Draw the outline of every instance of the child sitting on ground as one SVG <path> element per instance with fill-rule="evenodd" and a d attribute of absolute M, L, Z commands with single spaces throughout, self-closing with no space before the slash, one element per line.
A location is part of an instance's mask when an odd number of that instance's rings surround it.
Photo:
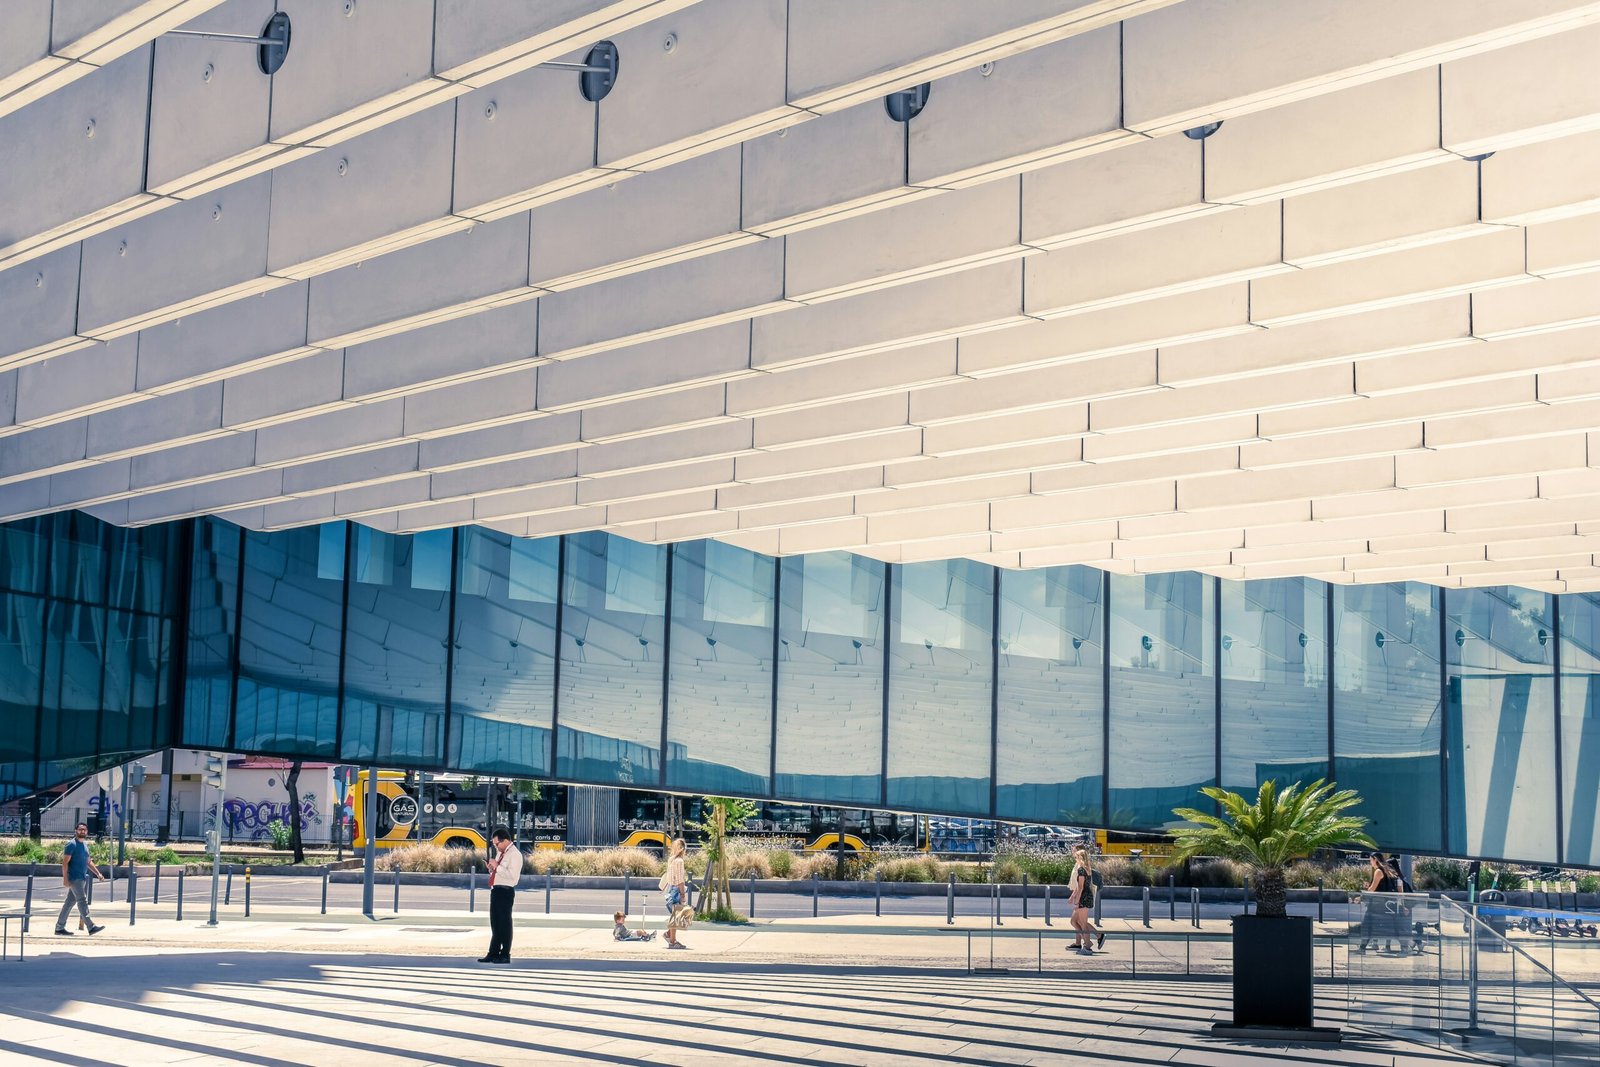
<path fill-rule="evenodd" d="M 614 914 L 615 927 L 613 933 L 614 941 L 647 941 L 654 939 L 655 933 L 643 929 L 639 929 L 630 931 L 626 924 L 626 913 L 619 911 Z"/>

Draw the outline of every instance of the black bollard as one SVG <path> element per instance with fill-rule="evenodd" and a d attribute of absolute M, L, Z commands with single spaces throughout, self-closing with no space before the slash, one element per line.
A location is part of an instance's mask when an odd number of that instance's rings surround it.
<path fill-rule="evenodd" d="M 245 893 L 244 914 L 246 918 L 249 918 L 251 913 L 251 867 L 245 866 Z"/>
<path fill-rule="evenodd" d="M 949 876 L 947 895 L 947 925 L 953 925 L 955 920 L 955 876 L 952 872 Z"/>
<path fill-rule="evenodd" d="M 881 917 L 881 904 L 882 886 L 881 871 L 874 870 L 875 892 L 875 916 Z"/>
<path fill-rule="evenodd" d="M 233 865 L 229 864 L 227 872 L 224 894 L 224 905 L 231 904 L 231 886 L 233 875 Z"/>
<path fill-rule="evenodd" d="M 330 877 L 328 868 L 324 866 L 322 871 L 321 886 L 321 914 L 327 914 L 327 900 Z"/>
<path fill-rule="evenodd" d="M 474 866 L 469 872 L 469 913 L 475 913 L 476 874 L 476 870 Z"/>
<path fill-rule="evenodd" d="M 1169 873 L 1168 884 L 1169 910 L 1169 920 L 1175 922 L 1176 918 L 1175 891 L 1175 876 Z"/>
<path fill-rule="evenodd" d="M 1317 890 L 1318 922 L 1324 921 L 1324 903 L 1323 899 L 1324 891 L 1324 884 L 1322 879 L 1318 879 Z"/>
<path fill-rule="evenodd" d="M 623 913 L 626 917 L 630 912 L 631 880 L 631 872 L 625 872 L 624 877 L 624 883 Z"/>
<path fill-rule="evenodd" d="M 183 908 L 185 875 L 186 869 L 180 866 L 178 874 L 177 906 L 176 909 L 176 920 L 181 922 L 183 917 Z"/>
<path fill-rule="evenodd" d="M 813 889 L 813 917 L 817 917 L 819 913 L 819 900 L 820 884 L 817 874 L 813 873 L 812 877 Z"/>
<path fill-rule="evenodd" d="M 1043 886 L 1043 906 L 1044 910 L 1043 914 L 1044 926 L 1052 926 L 1050 903 L 1051 903 L 1051 884 L 1047 881 Z"/>
<path fill-rule="evenodd" d="M 130 861 L 127 888 L 127 901 L 129 905 L 129 927 L 136 925 L 137 883 L 137 871 Z"/>
<path fill-rule="evenodd" d="M 756 883 L 755 876 L 751 876 L 749 883 L 749 905 L 748 918 L 755 918 Z"/>
<path fill-rule="evenodd" d="M 1142 888 L 1142 923 L 1145 928 L 1150 928 L 1151 924 L 1150 911 L 1151 898 L 1150 887 L 1146 886 Z"/>
<path fill-rule="evenodd" d="M 31 919 L 31 901 L 33 893 L 34 880 L 37 863 L 30 863 L 30 869 L 27 879 L 22 928 L 22 932 L 25 936 L 29 931 Z"/>
<path fill-rule="evenodd" d="M 552 879 L 552 875 L 548 871 L 546 875 L 545 894 L 545 914 L 551 914 Z"/>
<path fill-rule="evenodd" d="M 393 884 L 393 911 L 396 915 L 399 910 L 400 886 L 400 872 L 397 866 L 392 872 Z"/>

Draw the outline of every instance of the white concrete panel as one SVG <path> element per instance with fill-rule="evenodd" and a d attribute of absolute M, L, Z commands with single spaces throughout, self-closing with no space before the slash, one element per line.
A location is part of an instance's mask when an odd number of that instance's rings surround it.
<path fill-rule="evenodd" d="M 790 449 L 739 456 L 735 461 L 735 481 L 756 482 L 799 475 L 870 468 L 892 461 L 918 456 L 921 448 L 921 430 L 914 426 L 902 430 L 865 439 L 836 441 L 805 449 Z"/>
<path fill-rule="evenodd" d="M 493 514 L 504 515 L 529 515 L 567 510 L 576 506 L 576 482 L 568 481 L 529 489 L 512 491 L 478 499 L 474 503 L 474 521 L 481 521 Z"/>
<path fill-rule="evenodd" d="M 731 244 L 759 239 L 740 230 L 740 148 L 734 146 L 624 181 L 613 182 L 531 211 L 532 243 L 530 279 L 538 287 L 556 289 L 570 287 L 671 262 Z"/>
<path fill-rule="evenodd" d="M 1386 489 L 1382 491 L 1343 497 L 1318 497 L 1313 500 L 1313 519 L 1359 519 L 1370 522 L 1377 516 L 1388 522 L 1393 515 L 1405 512 L 1430 512 L 1446 507 L 1453 508 L 1477 503 L 1511 501 L 1534 501 L 1538 494 L 1539 478 L 1523 475 L 1482 482 L 1448 486 L 1430 486 Z"/>
<path fill-rule="evenodd" d="M 1491 338 L 1543 332 L 1600 320 L 1600 275 L 1581 274 L 1552 280 L 1473 293 L 1473 332 L 1477 337 Z"/>
<path fill-rule="evenodd" d="M 792 233 L 786 238 L 785 287 L 791 299 L 812 302 L 1021 256 L 1019 178 L 996 181 L 940 196 L 913 201 L 825 226 Z"/>
<path fill-rule="evenodd" d="M 106 230 L 84 241 L 78 329 L 85 336 L 110 337 L 165 320 L 187 309 L 203 309 L 236 296 L 284 284 L 266 276 L 271 177 L 264 174 L 156 214 Z"/>
<path fill-rule="evenodd" d="M 1170 483 L 1173 477 L 1238 469 L 1238 448 L 1224 446 L 1171 454 L 1092 462 L 1033 472 L 1031 479 L 1031 491 L 1038 495 L 1076 491 L 1100 487 L 1159 481 Z M 1096 439 L 1086 438 L 1086 446 Z"/>
<path fill-rule="evenodd" d="M 991 506 L 991 528 L 997 532 L 1076 523 L 1094 523 L 1110 518 L 1171 512 L 1175 506 L 1175 482 L 1169 481 L 1133 485 L 1096 487 L 1075 492 L 995 501 Z"/>
<path fill-rule="evenodd" d="M 152 397 L 89 416 L 88 437 L 88 455 L 109 458 L 125 451 L 141 450 L 168 442 L 176 442 L 220 432 L 222 428 L 222 383 L 215 383 L 169 395 Z"/>
<path fill-rule="evenodd" d="M 344 262 L 353 262 L 441 228 L 451 209 L 453 106 L 432 108 L 346 142 L 336 149 L 279 167 L 272 175 L 272 216 L 268 270 L 286 277 L 308 277 Z"/>
<path fill-rule="evenodd" d="M 593 445 L 577 451 L 578 473 L 586 478 L 626 471 L 644 472 L 689 465 L 703 458 L 729 456 L 752 449 L 752 427 L 749 420 L 733 420 L 617 440 Z M 661 480 L 669 483 L 677 475 L 662 473 Z M 586 499 L 580 488 L 580 502 L 592 502 L 593 497 Z"/>
<path fill-rule="evenodd" d="M 133 388 L 137 348 L 136 337 L 125 337 L 22 367 L 17 374 L 16 420 L 19 426 L 61 421 L 73 415 L 89 413 L 130 392 Z"/>
<path fill-rule="evenodd" d="M 1315 497 L 1372 492 L 1396 486 L 1396 460 L 1388 456 L 1335 462 L 1295 469 L 1239 471 L 1180 479 L 1177 484 L 1177 507 L 1185 511 Z"/>
<path fill-rule="evenodd" d="M 685 428 L 729 420 L 726 404 L 726 388 L 716 383 L 702 386 L 585 408 L 581 413 L 581 439 L 593 443 L 624 438 L 676 428 Z"/>
<path fill-rule="evenodd" d="M 920 186 L 952 186 L 987 181 L 1011 173 L 1139 139 L 1121 127 L 1120 26 L 1107 26 L 994 62 L 991 67 L 955 73 L 932 84 L 925 110 L 908 126 L 908 181 Z"/>
<path fill-rule="evenodd" d="M 10 371 L 0 372 L 0 426 L 15 426 L 15 420 L 18 380 L 18 373 L 15 369 Z"/>
<path fill-rule="evenodd" d="M 1288 198 L 1284 202 L 1284 261 L 1303 267 L 1454 239 L 1489 227 L 1479 223 L 1478 167 L 1465 161 L 1454 161 Z"/>
<path fill-rule="evenodd" d="M 528 279 L 528 217 L 512 216 L 338 269 L 311 279 L 308 308 L 310 341 L 326 348 L 342 347 L 400 329 L 405 324 L 437 316 L 448 309 L 460 312 L 526 290 Z"/>
<path fill-rule="evenodd" d="M 1088 433 L 1088 404 L 1079 402 L 1048 406 L 1022 412 L 1008 411 L 996 415 L 926 426 L 924 432 L 924 453 L 929 456 L 948 456 L 1000 448 L 1024 442 L 1039 443 L 1082 437 Z"/>
<path fill-rule="evenodd" d="M 906 389 L 955 377 L 957 341 L 946 340 L 814 365 L 803 365 L 775 372 L 742 377 L 727 383 L 728 414 L 743 415 L 817 406 L 862 395 Z"/>
<path fill-rule="evenodd" d="M 881 543 L 912 543 L 981 533 L 985 535 L 986 549 L 990 504 L 979 502 L 961 504 L 906 513 L 894 513 L 871 516 L 868 520 L 868 540 Z"/>
<path fill-rule="evenodd" d="M 1600 53 L 1600 26 L 1593 25 L 1471 56 L 1443 65 L 1440 82 L 1443 105 L 1442 137 L 1445 147 L 1464 155 L 1475 155 L 1600 127 L 1600 81 L 1593 68 L 1595 54 Z"/>
<path fill-rule="evenodd" d="M 156 40 L 150 87 L 150 117 L 147 186 L 153 193 L 192 196 L 198 188 L 239 177 L 241 172 L 281 162 L 284 147 L 269 144 L 268 127 L 273 81 L 258 68 L 257 50 L 230 41 L 166 35 Z M 260 32 L 276 9 L 273 0 L 227 0 L 185 26 L 191 31 L 254 36 Z"/>
<path fill-rule="evenodd" d="M 1424 427 L 1420 421 L 1375 427 L 1320 433 L 1245 444 L 1239 450 L 1239 467 L 1256 470 L 1346 459 L 1396 454 L 1424 448 Z"/>
<path fill-rule="evenodd" d="M 1156 388 L 1156 360 L 1154 351 L 1111 356 L 1080 363 L 1058 365 L 923 388 L 911 393 L 911 419 L 920 424 L 963 420 L 1049 407 L 1106 396 Z"/>
<path fill-rule="evenodd" d="M 613 533 L 619 533 L 618 524 L 633 524 L 683 517 L 702 517 L 716 514 L 714 488 L 669 496 L 607 503 L 607 523 Z"/>
<path fill-rule="evenodd" d="M 1311 505 L 1309 501 L 1273 501 L 1262 504 L 1248 504 L 1191 514 L 1178 513 L 1125 519 L 1118 524 L 1121 538 L 1160 536 L 1202 529 L 1223 529 L 1242 526 L 1249 531 L 1276 530 L 1311 521 L 1312 516 Z"/>
<path fill-rule="evenodd" d="M 582 51 L 612 34 L 686 6 L 695 0 L 544 0 L 536 5 L 517 0 L 437 0 L 435 5 L 434 62 L 441 77 L 477 85 L 503 78 L 554 55 L 580 47 Z"/>
<path fill-rule="evenodd" d="M 863 467 L 850 470 L 776 479 L 746 484 L 734 484 L 718 489 L 718 507 L 727 512 L 785 502 L 796 502 L 849 496 L 857 492 L 867 492 L 883 488 L 883 472 L 881 467 Z"/>
<path fill-rule="evenodd" d="M 57 55 L 93 65 L 103 65 L 126 51 L 129 41 L 141 44 L 205 11 L 216 0 L 53 0 L 51 15 L 51 51 Z"/>
<path fill-rule="evenodd" d="M 636 470 L 580 480 L 577 487 L 577 498 L 580 504 L 591 504 L 617 500 L 643 499 L 674 494 L 693 489 L 719 486 L 732 481 L 733 458 L 716 457 L 690 462 L 677 463 L 660 470 Z"/>
<path fill-rule="evenodd" d="M 256 430 L 256 462 L 262 466 L 279 465 L 355 452 L 392 442 L 403 435 L 404 421 L 403 401 L 396 399 L 363 405 L 348 405 L 305 417 L 263 426 Z"/>
<path fill-rule="evenodd" d="M 446 470 L 499 459 L 511 460 L 553 452 L 569 450 L 579 444 L 580 417 L 578 412 L 534 416 L 503 425 L 440 436 L 422 441 L 420 464 L 428 470 Z"/>
<path fill-rule="evenodd" d="M 1133 426 L 1147 426 L 1205 420 L 1236 412 L 1274 410 L 1327 402 L 1356 395 L 1354 370 L 1350 364 L 1332 364 L 1287 370 L 1235 380 L 1196 384 L 1124 396 L 1114 396 L 1091 403 L 1090 416 L 1091 428 L 1098 432 Z"/>
<path fill-rule="evenodd" d="M 799 501 L 749 508 L 739 512 L 734 517 L 736 523 L 735 528 L 740 530 L 777 529 L 800 524 L 841 518 L 853 514 L 851 497 L 846 496 L 826 499 Z"/>
<path fill-rule="evenodd" d="M 293 495 L 337 487 L 350 487 L 379 481 L 417 470 L 417 442 L 399 442 L 382 448 L 329 459 L 318 460 L 305 465 L 289 467 L 283 470 L 283 493 Z"/>
<path fill-rule="evenodd" d="M 711 325 L 774 309 L 783 303 L 783 238 L 765 241 L 544 297 L 539 326 L 539 352 L 542 357 L 570 357 Z"/>
<path fill-rule="evenodd" d="M 1317 0 L 1287 5 L 1271 0 L 1191 0 L 1125 24 L 1126 125 L 1149 133 L 1168 132 L 1285 103 L 1324 91 L 1328 86 L 1363 82 L 1596 20 L 1595 5 L 1581 0 L 1547 0 L 1509 5 L 1493 0 L 1415 0 L 1400 7 L 1382 0 Z M 1197 42 L 1216 42 L 1214 47 L 1197 46 Z"/>
<path fill-rule="evenodd" d="M 344 353 L 339 351 L 317 353 L 289 364 L 270 367 L 228 379 L 224 384 L 224 426 L 243 428 L 278 420 L 288 416 L 343 403 Z"/>
<path fill-rule="evenodd" d="M 143 192 L 151 49 L 147 45 L 32 105 L 0 119 L 0 144 L 6 145 L 8 159 L 27 160 L 29 165 L 0 167 L 0 265 L 20 255 L 36 255 L 60 246 L 93 222 L 118 217 L 147 204 L 149 197 Z"/>
<path fill-rule="evenodd" d="M 163 452 L 132 457 L 130 461 L 130 483 L 132 489 L 146 491 L 157 487 L 180 485 L 187 482 L 216 478 L 221 475 L 248 470 L 254 464 L 254 434 L 244 433 L 198 443 L 183 445 Z"/>
<path fill-rule="evenodd" d="M 1418 353 L 1364 361 L 1357 365 L 1357 391 L 1372 396 L 1401 391 L 1425 390 L 1433 387 L 1516 377 L 1564 367 L 1583 366 L 1600 360 L 1600 327 L 1586 327 L 1535 336 L 1521 336 L 1465 345 L 1457 349 L 1447 349 L 1433 355 Z"/>
<path fill-rule="evenodd" d="M 898 429 L 908 425 L 909 400 L 907 393 L 892 393 L 883 395 L 839 401 L 823 407 L 760 415 L 754 419 L 754 446 L 763 449 L 789 447 L 827 440 L 868 436 Z"/>
<path fill-rule="evenodd" d="M 1480 480 L 1523 473 L 1541 473 L 1584 468 L 1587 464 L 1587 441 L 1581 432 L 1562 437 L 1488 442 L 1398 456 L 1395 460 L 1396 484 L 1402 487 Z"/>
<path fill-rule="evenodd" d="M 158 393 L 184 388 L 296 358 L 311 351 L 305 346 L 306 283 L 302 282 L 273 289 L 140 331 L 136 388 L 140 393 Z"/>
<path fill-rule="evenodd" d="M 86 343 L 75 336 L 81 246 L 73 244 L 12 269 L 0 271 L 0 320 L 7 324 L 0 332 L 0 367 L 17 364 L 61 348 Z"/>
<path fill-rule="evenodd" d="M 456 100 L 454 211 L 464 216 L 487 219 L 518 212 L 542 200 L 576 191 L 602 180 L 616 180 L 605 170 L 595 166 L 594 147 L 597 112 L 595 104 L 584 100 L 573 84 L 578 75 L 534 68 L 511 76 Z"/>
<path fill-rule="evenodd" d="M 763 369 L 883 348 L 898 347 L 1019 321 L 1022 317 L 1022 264 L 1015 260 L 886 290 L 866 293 L 754 320 L 752 338 L 752 366 Z"/>
<path fill-rule="evenodd" d="M 1271 439 L 1348 428 L 1376 426 L 1436 416 L 1527 404 L 1535 399 L 1535 384 L 1532 375 L 1518 378 L 1447 385 L 1431 389 L 1381 396 L 1362 396 L 1321 405 L 1261 413 L 1259 432 L 1263 438 Z"/>
<path fill-rule="evenodd" d="M 1522 224 L 1600 210 L 1600 132 L 1592 132 L 1500 151 L 1480 163 L 1483 218 L 1487 221 Z"/>
<path fill-rule="evenodd" d="M 565 410 L 603 400 L 614 400 L 696 386 L 712 380 L 733 379 L 749 373 L 750 323 L 741 321 L 622 348 L 589 354 L 580 359 L 544 363 L 539 370 L 539 408 L 548 411 Z"/>
<path fill-rule="evenodd" d="M 1066 440 L 1025 443 L 978 452 L 938 457 L 923 456 L 912 460 L 887 463 L 884 472 L 885 484 L 890 487 L 925 486 L 947 481 L 980 480 L 1004 474 L 1026 473 L 1081 463 L 1081 440 Z"/>
<path fill-rule="evenodd" d="M 915 189 L 906 182 L 906 137 L 904 129 L 888 117 L 880 98 L 749 140 L 742 145 L 743 226 L 750 231 L 774 235 L 856 213 L 893 200 L 924 195 L 929 191 Z"/>
<path fill-rule="evenodd" d="M 1211 286 L 1287 268 L 1281 262 L 1281 210 L 1275 202 L 1175 222 L 1167 226 L 1112 236 L 1103 240 L 1061 248 L 1026 260 L 1027 280 L 1026 309 L 1029 315 L 1050 316 L 1101 306 L 1109 306 Z"/>
<path fill-rule="evenodd" d="M 1504 228 L 1446 243 L 1404 250 L 1252 280 L 1252 320 L 1267 325 L 1311 319 L 1366 308 L 1377 308 L 1526 279 L 1523 232 L 1516 228 Z"/>
<path fill-rule="evenodd" d="M 1540 372 L 1537 381 L 1538 396 L 1541 402 L 1553 403 L 1565 400 L 1600 396 L 1600 364 L 1573 369 Z"/>
<path fill-rule="evenodd" d="M 782 0 L 702 0 L 698 4 L 618 35 L 614 40 L 627 73 L 601 103 L 596 162 L 613 169 L 655 169 L 692 154 L 806 118 L 807 114 L 786 104 L 786 2 Z"/>
<path fill-rule="evenodd" d="M 80 507 L 88 503 L 111 501 L 127 495 L 131 489 L 129 460 L 124 459 L 53 475 L 48 479 L 51 506 L 63 508 Z"/>
<path fill-rule="evenodd" d="M 1023 241 L 1030 245 L 1047 248 L 1164 223 L 1220 209 L 1204 200 L 1202 161 L 1204 143 L 1184 137 L 1165 137 L 1143 140 L 1027 172 L 1023 176 Z"/>
<path fill-rule="evenodd" d="M 7 35 L 0 39 L 0 99 L 19 89 L 30 80 L 29 69 L 50 56 L 52 0 L 17 0 L 7 8 Z"/>
<path fill-rule="evenodd" d="M 972 502 L 984 502 L 1027 495 L 1030 490 L 1030 475 L 1026 473 L 1006 473 L 992 477 L 982 477 L 941 484 L 887 488 L 882 491 L 861 493 L 855 497 L 855 510 L 857 514 L 876 515 L 918 511 L 925 508 Z"/>
<path fill-rule="evenodd" d="M 0 448 L 0 481 L 13 482 L 32 477 L 37 474 L 76 465 L 86 458 L 87 418 L 78 418 L 5 437 L 5 447 Z"/>
<path fill-rule="evenodd" d="M 347 136 L 360 120 L 399 107 L 448 85 L 432 76 L 434 0 L 347 0 L 339 5 L 316 0 L 278 0 L 278 8 L 292 18 L 291 48 L 272 85 L 270 134 L 273 141 L 288 144 L 332 144 Z"/>
<path fill-rule="evenodd" d="M 481 426 L 518 419 L 534 413 L 537 368 L 529 367 L 502 375 L 480 378 L 403 397 L 405 417 L 404 432 L 406 436 L 428 438 L 471 426 Z"/>
<path fill-rule="evenodd" d="M 535 359 L 539 303 L 527 300 L 465 318 L 447 321 L 352 347 L 345 352 L 345 388 L 351 399 L 370 399 L 406 391 L 424 383 L 443 384 L 506 371 Z"/>
<path fill-rule="evenodd" d="M 1548 278 L 1577 273 L 1587 273 L 1600 269 L 1600 213 L 1535 224 L 1527 228 L 1527 265 L 1529 273 Z"/>
<path fill-rule="evenodd" d="M 1220 464 L 1209 469 L 1238 469 L 1238 455 L 1225 446 L 1236 446 L 1257 440 L 1257 416 L 1246 414 L 1223 414 L 1194 421 L 1098 433 L 1084 439 L 1082 456 L 1086 462 L 1096 464 L 1120 460 L 1160 456 L 1170 465 L 1181 462 L 1185 454 L 1205 453 L 1209 462 Z M 1091 404 L 1091 418 L 1097 405 Z"/>

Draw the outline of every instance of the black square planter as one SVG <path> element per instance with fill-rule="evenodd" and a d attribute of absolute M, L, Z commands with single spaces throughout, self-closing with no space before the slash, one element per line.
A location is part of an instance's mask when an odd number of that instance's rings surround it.
<path fill-rule="evenodd" d="M 1303 916 L 1267 917 L 1240 915 L 1233 917 L 1233 960 L 1234 1026 L 1285 1029 L 1312 1029 L 1314 1022 L 1312 919 Z"/>

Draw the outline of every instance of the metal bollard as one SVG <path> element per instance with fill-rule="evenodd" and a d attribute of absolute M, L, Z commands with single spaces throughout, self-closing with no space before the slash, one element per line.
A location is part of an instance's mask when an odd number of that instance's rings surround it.
<path fill-rule="evenodd" d="M 1102 906 L 1103 894 L 1097 891 L 1094 898 L 1093 921 L 1098 926 L 1102 920 Z"/>
<path fill-rule="evenodd" d="M 108 864 L 109 876 L 109 884 L 107 902 L 108 904 L 114 902 L 115 896 L 116 873 L 117 869 L 114 863 Z"/>
<path fill-rule="evenodd" d="M 400 872 L 397 866 L 392 873 L 393 897 L 393 911 L 396 915 L 399 910 L 400 884 Z"/>
<path fill-rule="evenodd" d="M 37 863 L 30 863 L 30 870 L 27 878 L 22 927 L 22 932 L 25 936 L 29 931 L 31 919 L 31 901 L 33 893 L 34 880 Z"/>
<path fill-rule="evenodd" d="M 545 880 L 545 914 L 551 914 L 552 877 L 551 874 L 547 872 Z"/>
<path fill-rule="evenodd" d="M 813 917 L 817 917 L 819 913 L 819 905 L 820 883 L 817 874 L 813 873 L 812 877 L 813 889 Z"/>
<path fill-rule="evenodd" d="M 881 871 L 874 870 L 875 894 L 875 917 L 881 917 L 881 906 L 882 886 Z"/>
<path fill-rule="evenodd" d="M 993 908 L 995 924 L 999 926 L 1003 926 L 1003 919 L 1001 901 L 1000 886 L 997 880 L 992 883 L 992 892 Z"/>
<path fill-rule="evenodd" d="M 1191 915 L 1191 923 L 1194 928 L 1200 928 L 1199 903 L 1199 888 L 1191 888 L 1190 893 Z"/>
<path fill-rule="evenodd" d="M 245 868 L 245 895 L 244 914 L 246 918 L 249 918 L 251 913 L 251 878 L 252 872 L 251 867 L 247 865 Z"/>
<path fill-rule="evenodd" d="M 224 905 L 231 905 L 231 887 L 234 870 L 234 865 L 230 864 L 228 867 L 224 893 Z"/>
<path fill-rule="evenodd" d="M 161 871 L 162 862 L 158 859 L 155 863 L 155 867 L 152 898 L 152 905 L 159 904 L 159 895 Z"/>
<path fill-rule="evenodd" d="M 176 920 L 181 922 L 183 917 L 184 884 L 186 868 L 180 866 L 178 874 L 178 882 Z"/>
<path fill-rule="evenodd" d="M 1051 882 L 1044 882 L 1043 903 L 1044 910 L 1043 914 L 1044 926 L 1052 926 L 1050 905 L 1051 901 Z"/>
<path fill-rule="evenodd" d="M 1143 925 L 1146 929 L 1151 927 L 1150 910 L 1151 898 L 1150 887 L 1146 886 L 1142 888 L 1142 915 Z"/>
<path fill-rule="evenodd" d="M 325 865 L 322 870 L 321 885 L 321 914 L 327 914 L 327 902 L 330 873 Z"/>
<path fill-rule="evenodd" d="M 749 881 L 749 903 L 748 918 L 754 918 L 755 914 L 756 886 L 756 880 L 753 875 Z"/>
<path fill-rule="evenodd" d="M 949 874 L 947 898 L 947 925 L 953 925 L 955 920 L 955 874 Z"/>
<path fill-rule="evenodd" d="M 624 877 L 624 891 L 623 906 L 622 911 L 626 917 L 630 912 L 630 908 L 631 872 L 625 872 Z"/>
<path fill-rule="evenodd" d="M 1169 921 L 1176 921 L 1175 888 L 1175 876 L 1169 874 L 1168 885 L 1169 909 Z"/>
<path fill-rule="evenodd" d="M 1323 898 L 1324 892 L 1324 887 L 1323 880 L 1319 878 L 1317 885 L 1318 899 L 1317 897 L 1318 922 L 1324 921 L 1324 902 Z"/>
<path fill-rule="evenodd" d="M 475 913 L 476 873 L 475 866 L 469 873 L 469 913 Z"/>
<path fill-rule="evenodd" d="M 130 861 L 127 886 L 127 901 L 129 905 L 129 927 L 136 925 L 137 883 L 137 871 Z"/>
<path fill-rule="evenodd" d="M 1024 920 L 1028 919 L 1028 897 L 1029 877 L 1025 872 L 1022 877 L 1021 886 L 1022 897 L 1021 898 L 1021 913 Z"/>

